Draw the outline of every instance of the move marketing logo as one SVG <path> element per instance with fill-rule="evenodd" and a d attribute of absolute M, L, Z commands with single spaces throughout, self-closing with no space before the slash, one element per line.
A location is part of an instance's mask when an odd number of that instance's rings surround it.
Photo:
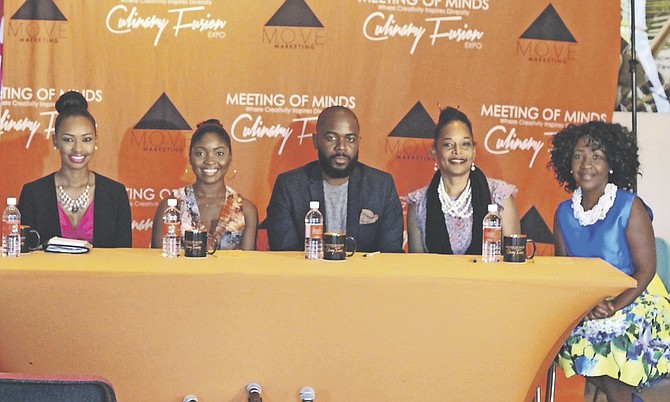
<path fill-rule="evenodd" d="M 324 26 L 309 6 L 304 0 L 286 0 L 282 5 L 268 21 L 263 28 L 262 42 L 271 46 L 277 49 L 298 50 L 313 50 L 325 44 L 325 30 Z"/>
<path fill-rule="evenodd" d="M 67 19 L 52 0 L 26 0 L 10 19 L 6 35 L 10 38 L 14 38 L 20 42 L 31 43 L 41 43 L 58 44 L 60 40 L 68 38 L 68 23 Z"/>
<path fill-rule="evenodd" d="M 578 43 L 558 13 L 550 3 L 545 9 L 523 33 L 517 42 L 516 51 L 517 55 L 525 57 L 528 61 L 533 62 L 555 64 L 565 64 L 577 58 Z"/>
<path fill-rule="evenodd" d="M 131 147 L 140 149 L 145 152 L 172 153 L 183 153 L 186 148 L 186 139 L 182 131 L 191 131 L 192 129 L 167 95 L 163 93 L 134 127 L 131 133 Z"/>
<path fill-rule="evenodd" d="M 521 232 L 525 234 L 530 238 L 534 239 L 537 243 L 552 244 L 554 243 L 553 235 L 547 224 L 535 206 L 532 206 L 524 215 L 520 220 L 521 228 Z"/>
<path fill-rule="evenodd" d="M 388 135 L 386 141 L 386 153 L 393 155 L 394 159 L 423 161 L 432 159 L 432 154 L 433 134 L 436 124 L 431 117 L 421 102 L 417 102 L 405 115 L 391 131 Z"/>

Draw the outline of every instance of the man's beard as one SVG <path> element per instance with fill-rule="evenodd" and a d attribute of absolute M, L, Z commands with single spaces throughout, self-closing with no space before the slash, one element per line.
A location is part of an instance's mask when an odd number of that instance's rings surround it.
<path fill-rule="evenodd" d="M 322 151 L 317 149 L 320 167 L 325 174 L 331 178 L 345 178 L 350 176 L 358 160 L 358 153 L 351 159 L 346 167 L 342 169 L 339 169 L 333 166 L 333 158 L 340 156 L 345 156 L 347 155 L 339 154 L 333 155 L 332 157 L 328 157 L 321 152 Z"/>

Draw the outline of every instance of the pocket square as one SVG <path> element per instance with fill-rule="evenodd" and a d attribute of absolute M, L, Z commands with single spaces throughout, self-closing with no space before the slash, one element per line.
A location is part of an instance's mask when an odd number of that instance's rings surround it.
<path fill-rule="evenodd" d="M 359 224 L 372 224 L 376 222 L 379 218 L 377 214 L 372 211 L 368 209 L 362 209 L 359 220 Z"/>

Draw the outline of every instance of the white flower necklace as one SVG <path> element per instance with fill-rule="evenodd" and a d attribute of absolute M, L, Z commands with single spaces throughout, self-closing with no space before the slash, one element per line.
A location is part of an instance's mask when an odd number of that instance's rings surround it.
<path fill-rule="evenodd" d="M 444 188 L 443 181 L 441 177 L 438 189 L 438 195 L 443 213 L 453 217 L 456 217 L 464 219 L 470 217 L 473 213 L 472 202 L 471 204 L 472 194 L 470 180 L 467 181 L 466 187 L 462 193 L 454 200 L 451 199 Z"/>
<path fill-rule="evenodd" d="M 582 200 L 582 190 L 580 186 L 573 192 L 572 201 L 573 214 L 575 218 L 579 220 L 580 225 L 585 226 L 593 224 L 599 220 L 603 220 L 611 207 L 613 206 L 617 190 L 617 186 L 612 183 L 608 183 L 605 188 L 604 193 L 599 199 L 597 205 L 588 211 L 585 211 L 581 204 Z"/>

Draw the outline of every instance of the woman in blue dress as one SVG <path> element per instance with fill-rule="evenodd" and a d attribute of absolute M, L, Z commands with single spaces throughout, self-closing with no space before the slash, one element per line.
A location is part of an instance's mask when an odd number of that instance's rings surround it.
<path fill-rule="evenodd" d="M 638 149 L 631 132 L 617 124 L 595 121 L 578 126 L 570 125 L 553 137 L 550 166 L 554 169 L 557 179 L 566 190 L 573 193 L 572 198 L 560 203 L 555 214 L 554 235 L 556 256 L 599 257 L 637 280 L 638 286 L 599 302 L 572 332 L 558 354 L 557 362 L 568 377 L 576 374 L 584 376 L 607 396 L 608 402 L 641 401 L 635 392 L 646 386 L 651 386 L 670 371 L 670 305 L 665 288 L 655 275 L 656 267 L 655 241 L 651 220 L 651 212 L 638 196 L 630 192 L 639 168 Z"/>

